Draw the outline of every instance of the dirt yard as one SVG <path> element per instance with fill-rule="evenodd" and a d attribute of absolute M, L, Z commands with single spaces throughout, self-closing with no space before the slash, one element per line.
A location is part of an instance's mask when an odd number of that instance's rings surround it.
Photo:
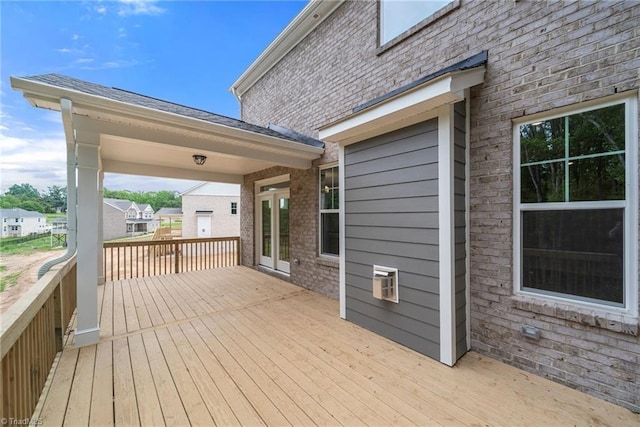
<path fill-rule="evenodd" d="M 47 260 L 55 258 L 63 254 L 65 249 L 55 250 L 56 251 L 37 252 L 27 255 L 22 254 L 18 255 L 2 255 L 0 259 L 0 265 L 6 267 L 6 270 L 0 272 L 0 278 L 8 277 L 15 274 L 19 274 L 16 283 L 7 285 L 4 291 L 0 293 L 0 314 L 4 312 L 28 290 L 33 285 L 37 282 L 37 274 L 39 269 Z"/>

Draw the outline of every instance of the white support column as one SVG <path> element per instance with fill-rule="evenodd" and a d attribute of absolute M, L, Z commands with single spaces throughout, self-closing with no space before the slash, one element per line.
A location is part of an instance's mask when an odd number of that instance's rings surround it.
<path fill-rule="evenodd" d="M 453 104 L 438 107 L 438 182 L 439 222 L 439 277 L 440 353 L 440 361 L 452 367 L 456 360 L 455 274 L 454 183 L 454 108 Z"/>
<path fill-rule="evenodd" d="M 346 228 L 345 223 L 345 180 L 345 147 L 341 145 L 339 147 L 339 251 L 340 255 L 339 260 L 339 304 L 340 316 L 342 319 L 346 319 L 346 257 L 345 232 Z"/>
<path fill-rule="evenodd" d="M 78 216 L 77 220 L 78 228 L 77 259 L 77 326 L 75 336 L 75 343 L 78 347 L 97 343 L 99 339 L 98 310 L 97 302 L 98 268 L 98 229 L 99 225 L 98 204 L 99 195 L 98 191 L 99 181 L 98 177 L 100 164 L 99 157 L 99 143 L 98 136 L 79 133 L 76 134 L 77 142 L 78 164 Z"/>
<path fill-rule="evenodd" d="M 97 231 L 98 239 L 98 255 L 97 268 L 98 284 L 102 286 L 105 282 L 104 271 L 103 265 L 104 265 L 103 236 L 103 204 L 104 182 L 104 171 L 102 170 L 101 161 L 100 162 L 100 169 L 98 175 L 98 227 Z"/>
<path fill-rule="evenodd" d="M 470 107 L 471 101 L 470 90 L 468 87 L 465 91 L 465 255 L 465 297 L 466 309 L 465 313 L 466 317 L 466 347 L 467 351 L 471 351 L 471 292 L 470 288 L 471 278 L 471 248 L 470 244 L 471 240 L 470 224 L 470 196 L 471 192 L 470 188 L 471 158 L 471 151 L 470 147 L 471 141 L 470 137 L 471 129 L 471 111 Z"/>

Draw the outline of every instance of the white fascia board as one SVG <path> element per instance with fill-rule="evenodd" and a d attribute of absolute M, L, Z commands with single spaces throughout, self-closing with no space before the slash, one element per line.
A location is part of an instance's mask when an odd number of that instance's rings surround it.
<path fill-rule="evenodd" d="M 86 113 L 92 112 L 110 114 L 126 119 L 171 126 L 177 129 L 203 133 L 215 137 L 232 139 L 252 145 L 258 150 L 265 151 L 271 148 L 287 150 L 290 155 L 312 160 L 321 156 L 324 152 L 324 148 L 316 147 L 250 131 L 231 127 L 194 118 L 119 101 L 39 82 L 12 77 L 11 82 L 13 88 L 22 92 L 33 106 L 60 111 L 60 98 L 72 99 L 75 113 L 81 112 Z"/>
<path fill-rule="evenodd" d="M 260 55 L 243 73 L 232 85 L 229 90 L 239 101 L 246 92 L 269 71 L 288 53 L 296 46 L 312 31 L 338 8 L 345 0 L 311 0 L 305 7 L 287 26 Z"/>
<path fill-rule="evenodd" d="M 482 83 L 484 79 L 485 66 L 467 70 L 452 72 L 436 78 L 408 91 L 399 94 L 327 126 L 320 128 L 318 137 L 322 140 L 346 145 L 366 139 L 374 135 L 388 132 L 420 122 L 437 116 L 437 108 L 443 105 L 455 103 L 464 100 L 464 90 L 472 86 Z"/>
<path fill-rule="evenodd" d="M 202 182 L 200 183 L 195 185 L 181 193 L 179 193 L 179 196 L 183 196 L 207 184 L 207 182 Z"/>

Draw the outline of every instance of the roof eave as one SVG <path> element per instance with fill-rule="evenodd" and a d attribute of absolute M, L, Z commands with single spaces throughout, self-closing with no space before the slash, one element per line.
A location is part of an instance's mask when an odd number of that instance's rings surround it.
<path fill-rule="evenodd" d="M 237 139 L 253 144 L 269 146 L 295 152 L 298 156 L 307 159 L 314 159 L 324 153 L 324 148 L 315 147 L 249 131 L 181 115 L 132 104 L 53 85 L 17 77 L 11 77 L 11 85 L 14 90 L 21 91 L 30 104 L 36 107 L 60 111 L 60 99 L 67 98 L 73 101 L 75 111 L 85 108 L 95 111 L 126 116 L 151 122 L 156 122 L 206 134 L 210 134 Z"/>
<path fill-rule="evenodd" d="M 269 45 L 260 55 L 243 73 L 232 85 L 229 90 L 239 101 L 246 92 L 312 31 L 338 8 L 346 0 L 311 0 L 305 7 Z"/>

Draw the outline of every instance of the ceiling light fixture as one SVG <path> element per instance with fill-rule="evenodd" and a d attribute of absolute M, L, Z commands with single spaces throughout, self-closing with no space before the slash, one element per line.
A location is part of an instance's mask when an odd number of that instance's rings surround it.
<path fill-rule="evenodd" d="M 207 156 L 199 154 L 195 154 L 191 157 L 193 157 L 193 160 L 196 165 L 201 166 L 206 162 Z"/>

